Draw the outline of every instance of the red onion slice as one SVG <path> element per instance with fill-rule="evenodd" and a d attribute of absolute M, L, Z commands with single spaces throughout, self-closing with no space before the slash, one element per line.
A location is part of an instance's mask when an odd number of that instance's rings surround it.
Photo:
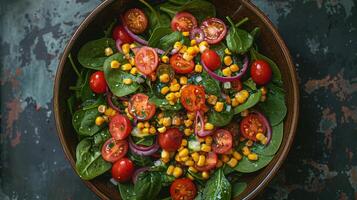
<path fill-rule="evenodd" d="M 257 114 L 262 121 L 262 122 L 267 129 L 267 143 L 264 145 L 266 146 L 270 143 L 272 135 L 272 128 L 267 118 L 261 113 L 255 110 L 250 112 Z"/>
<path fill-rule="evenodd" d="M 197 111 L 196 113 L 195 126 L 195 134 L 199 136 L 200 137 L 205 137 L 212 134 L 214 132 L 212 131 L 208 131 L 204 130 L 204 117 L 202 115 L 201 111 Z M 199 126 L 199 130 L 198 128 Z"/>
<path fill-rule="evenodd" d="M 121 20 L 123 24 L 124 29 L 126 30 L 130 37 L 131 37 L 137 42 L 141 44 L 146 46 L 148 45 L 148 41 L 145 40 L 141 38 L 137 35 L 132 32 L 127 26 L 125 23 L 125 21 L 124 21 L 122 16 L 121 15 Z"/>
<path fill-rule="evenodd" d="M 144 172 L 150 169 L 149 167 L 143 167 L 138 169 L 137 169 L 134 173 L 132 177 L 132 182 L 135 184 L 137 181 L 139 174 Z"/>
<path fill-rule="evenodd" d="M 119 39 L 117 39 L 116 42 L 116 47 L 120 53 L 123 53 L 121 46 L 122 46 L 123 42 Z"/>
<path fill-rule="evenodd" d="M 136 154 L 143 156 L 148 156 L 153 154 L 159 149 L 159 145 L 158 144 L 157 139 L 155 139 L 155 143 L 151 146 L 147 147 L 139 145 L 136 145 L 133 141 L 131 137 L 129 137 L 129 146 L 130 150 Z"/>
<path fill-rule="evenodd" d="M 205 37 L 204 35 L 204 31 L 203 33 L 202 29 L 198 28 L 195 28 L 191 30 L 190 35 L 190 39 L 193 40 L 193 39 L 196 40 L 197 43 L 199 43 L 203 41 Z"/>
<path fill-rule="evenodd" d="M 117 111 L 117 112 L 122 113 L 122 112 L 117 106 L 116 107 L 112 101 L 112 94 L 108 89 L 107 94 L 107 102 L 111 108 L 112 108 Z"/>

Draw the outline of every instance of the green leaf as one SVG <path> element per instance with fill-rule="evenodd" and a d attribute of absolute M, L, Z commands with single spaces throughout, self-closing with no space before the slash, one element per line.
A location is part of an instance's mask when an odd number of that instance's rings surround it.
<path fill-rule="evenodd" d="M 128 62 L 125 58 L 123 54 L 119 53 L 116 53 L 105 60 L 104 65 L 104 70 L 105 78 L 107 82 L 109 87 L 113 94 L 119 97 L 125 96 L 129 94 L 134 93 L 141 86 L 135 81 L 137 77 L 129 73 L 125 72 L 120 69 L 112 69 L 110 64 L 113 60 L 117 60 L 119 63 L 123 64 Z M 133 80 L 132 84 L 128 85 L 123 83 L 123 79 L 131 79 Z"/>
<path fill-rule="evenodd" d="M 181 33 L 177 31 L 175 32 L 171 32 L 171 33 L 164 36 L 159 40 L 158 48 L 161 49 L 166 50 L 172 48 L 175 42 L 180 41 L 183 39 L 182 33 Z"/>
<path fill-rule="evenodd" d="M 101 39 L 90 41 L 81 47 L 78 54 L 78 60 L 80 64 L 84 67 L 96 70 L 103 70 L 103 64 L 107 57 L 104 52 L 105 52 L 105 48 L 110 47 L 114 51 L 116 51 L 115 41 L 113 39 L 109 38 L 101 38 Z"/>
<path fill-rule="evenodd" d="M 136 200 L 138 200 L 156 199 L 156 198 L 160 191 L 162 186 L 160 174 L 155 172 L 145 171 L 147 172 L 140 173 L 138 177 L 138 179 L 135 185 L 134 184 L 134 189 L 136 196 Z"/>
<path fill-rule="evenodd" d="M 95 118 L 101 115 L 97 108 L 93 108 L 85 110 L 81 109 L 77 111 L 73 114 L 72 122 L 73 126 L 77 133 L 81 136 L 92 136 L 96 133 L 102 129 L 102 127 L 95 124 Z"/>
<path fill-rule="evenodd" d="M 263 60 L 267 62 L 270 66 L 273 74 L 272 80 L 275 81 L 281 81 L 281 73 L 279 68 L 275 62 L 269 58 L 258 52 L 253 48 L 251 48 L 250 51 L 251 56 L 253 59 L 254 60 Z"/>
<path fill-rule="evenodd" d="M 243 54 L 249 50 L 253 43 L 254 37 L 246 31 L 235 27 L 234 23 L 232 21 L 228 16 L 227 18 L 230 23 L 231 23 L 231 27 L 226 37 L 227 45 L 227 46 L 231 52 L 239 54 Z"/>
<path fill-rule="evenodd" d="M 225 111 L 221 112 L 217 112 L 212 110 L 212 112 L 209 112 L 208 115 L 208 122 L 214 125 L 214 126 L 221 127 L 228 125 L 231 121 L 234 115 L 234 112 L 227 112 Z"/>
<path fill-rule="evenodd" d="M 231 185 L 224 175 L 222 168 L 221 168 L 217 170 L 216 171 L 212 177 L 208 180 L 204 188 L 200 191 L 201 195 L 197 198 L 195 199 L 214 200 L 218 199 L 223 200 L 230 200 L 231 198 Z"/>
<path fill-rule="evenodd" d="M 258 160 L 256 161 L 251 161 L 245 156 L 244 155 L 242 159 L 234 169 L 239 172 L 246 173 L 251 173 L 259 170 L 267 166 L 274 157 L 275 156 L 269 156 L 259 155 Z"/>
<path fill-rule="evenodd" d="M 128 155 L 129 158 L 134 162 L 135 166 L 141 166 L 141 167 L 153 165 L 153 161 L 149 158 L 151 157 L 143 156 L 141 156 L 136 154 L 132 152 L 129 152 Z"/>
<path fill-rule="evenodd" d="M 232 198 L 236 198 L 246 189 L 247 185 L 247 183 L 243 182 L 237 182 L 233 184 L 232 187 Z"/>
<path fill-rule="evenodd" d="M 247 109 L 251 108 L 257 104 L 258 102 L 259 104 L 260 99 L 262 94 L 260 90 L 256 90 L 258 91 L 254 91 L 256 92 L 251 94 L 250 95 L 247 100 L 247 101 L 240 105 L 234 108 L 234 114 L 238 114 L 243 111 Z"/>
<path fill-rule="evenodd" d="M 148 135 L 150 136 L 141 137 L 137 137 L 133 136 L 132 138 L 135 144 L 140 145 L 148 146 L 152 146 L 154 144 L 155 136 L 153 135 Z"/>
<path fill-rule="evenodd" d="M 256 153 L 260 155 L 272 156 L 273 155 L 278 151 L 282 141 L 283 137 L 283 131 L 284 125 L 282 121 L 281 123 L 273 127 L 272 128 L 272 137 L 270 143 L 266 146 L 258 144 L 255 144 L 252 148 L 251 150 Z"/>
<path fill-rule="evenodd" d="M 118 186 L 118 188 L 122 199 L 125 200 L 134 200 L 136 196 L 134 189 L 134 185 L 130 183 L 120 183 L 119 181 Z"/>
<path fill-rule="evenodd" d="M 220 96 L 221 94 L 221 90 L 219 82 L 211 77 L 206 71 L 201 72 L 202 80 L 200 83 L 204 87 L 205 91 L 207 94 L 211 94 L 216 96 Z"/>
<path fill-rule="evenodd" d="M 90 71 L 92 70 L 83 70 L 81 73 L 81 77 L 77 79 L 76 88 L 77 86 L 76 94 L 77 98 L 81 100 L 83 102 L 90 99 L 94 99 L 95 97 L 95 93 L 90 89 L 89 82 L 90 76 L 92 72 Z"/>
<path fill-rule="evenodd" d="M 70 96 L 67 100 L 67 104 L 68 110 L 69 110 L 71 115 L 73 115 L 76 99 L 74 95 Z"/>
<path fill-rule="evenodd" d="M 159 47 L 160 45 L 160 40 L 165 36 L 171 33 L 173 33 L 172 32 L 171 28 L 167 27 L 159 27 L 155 28 L 148 41 L 148 46 L 153 47 Z M 165 48 L 164 50 L 166 50 Z"/>
<path fill-rule="evenodd" d="M 153 96 L 148 100 L 151 102 L 155 104 L 155 105 L 163 110 L 168 110 L 177 111 L 182 109 L 182 105 L 180 103 L 176 103 L 175 105 L 168 104 L 170 103 L 165 99 L 158 98 L 157 96 Z"/>

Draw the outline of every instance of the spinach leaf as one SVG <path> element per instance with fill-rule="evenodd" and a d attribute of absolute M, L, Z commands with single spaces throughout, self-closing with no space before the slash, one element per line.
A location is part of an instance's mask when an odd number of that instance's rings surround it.
<path fill-rule="evenodd" d="M 230 111 L 230 112 L 225 111 L 219 112 L 215 112 L 217 111 L 212 110 L 212 112 L 209 112 L 208 115 L 208 122 L 214 125 L 214 126 L 221 127 L 228 125 L 231 121 L 234 115 L 234 112 Z"/>
<path fill-rule="evenodd" d="M 231 198 L 231 185 L 224 175 L 223 172 L 222 168 L 221 168 L 217 170 L 216 171 L 212 177 L 207 181 L 205 187 L 200 191 L 201 195 L 197 195 L 199 196 L 194 199 L 199 200 L 197 199 L 212 200 L 218 199 L 225 200 L 230 200 Z"/>
<path fill-rule="evenodd" d="M 138 179 L 135 185 L 134 186 L 134 191 L 136 195 L 136 200 L 138 200 L 155 199 L 159 193 L 161 189 L 162 185 L 161 180 L 159 173 L 147 171 L 146 172 L 140 173 L 138 177 Z"/>
<path fill-rule="evenodd" d="M 231 52 L 239 54 L 243 54 L 249 50 L 253 43 L 254 37 L 246 31 L 242 29 L 236 28 L 236 27 L 232 20 L 228 17 L 227 18 L 227 19 L 231 25 L 231 27 L 226 37 L 227 45 L 227 46 Z"/>
<path fill-rule="evenodd" d="M 129 158 L 134 162 L 135 166 L 141 166 L 141 167 L 153 165 L 153 161 L 149 158 L 151 157 L 143 156 L 141 156 L 136 154 L 132 152 L 129 152 L 128 155 Z"/>
<path fill-rule="evenodd" d="M 267 62 L 270 66 L 273 74 L 272 81 L 275 82 L 280 82 L 282 80 L 281 77 L 281 73 L 279 68 L 275 62 L 269 58 L 258 52 L 253 48 L 251 48 L 250 51 L 250 53 L 252 60 L 263 60 Z"/>
<path fill-rule="evenodd" d="M 81 73 L 81 77 L 77 79 L 76 88 L 76 95 L 77 99 L 79 99 L 83 102 L 90 99 L 94 99 L 95 97 L 95 95 L 90 88 L 89 83 L 90 76 L 91 74 L 91 70 L 83 70 Z"/>
<path fill-rule="evenodd" d="M 253 37 L 255 39 L 259 37 L 261 29 L 260 31 L 260 27 L 255 27 L 250 33 Z"/>
<path fill-rule="evenodd" d="M 247 100 L 247 101 L 240 105 L 234 108 L 234 114 L 239 114 L 241 112 L 254 106 L 259 102 L 262 94 L 260 90 L 258 90 L 253 93 L 251 93 Z"/>
<path fill-rule="evenodd" d="M 75 96 L 74 95 L 70 96 L 67 100 L 67 106 L 69 111 L 71 115 L 73 115 L 73 111 L 75 106 L 76 100 Z"/>
<path fill-rule="evenodd" d="M 143 137 L 137 137 L 133 136 L 132 138 L 135 143 L 135 144 L 140 145 L 148 146 L 152 146 L 155 140 L 155 137 L 157 136 L 151 135 Z"/>
<path fill-rule="evenodd" d="M 266 146 L 258 144 L 256 144 L 252 147 L 252 151 L 260 155 L 272 156 L 273 155 L 278 151 L 282 141 L 283 137 L 283 122 L 281 122 L 281 123 L 273 127 L 272 128 L 272 137 L 270 143 Z"/>
<path fill-rule="evenodd" d="M 73 114 L 72 121 L 73 126 L 77 133 L 81 136 L 92 136 L 96 133 L 102 129 L 102 127 L 95 124 L 95 121 L 96 117 L 100 116 L 101 114 L 96 107 L 89 109 L 85 110 L 81 109 L 77 111 Z"/>
<path fill-rule="evenodd" d="M 153 34 L 154 30 L 159 27 L 169 27 L 170 25 L 170 20 L 169 16 L 165 13 L 160 13 L 158 8 L 156 9 L 154 8 L 144 0 L 140 0 L 140 2 L 144 4 L 147 8 L 146 10 L 145 8 L 145 12 L 147 15 L 149 20 L 149 24 L 148 31 L 150 35 Z M 151 46 L 150 44 L 149 46 Z"/>
<path fill-rule="evenodd" d="M 243 182 L 237 182 L 233 184 L 232 187 L 232 198 L 236 198 L 246 189 L 247 185 L 247 183 Z"/>
<path fill-rule="evenodd" d="M 216 96 L 220 96 L 221 94 L 221 90 L 219 82 L 211 77 L 206 71 L 203 71 L 203 73 L 201 73 L 202 78 L 202 82 L 199 84 L 202 84 L 207 94 L 211 94 Z"/>
<path fill-rule="evenodd" d="M 125 72 L 120 69 L 112 69 L 110 64 L 113 60 L 117 60 L 121 64 L 129 62 L 125 59 L 125 58 L 123 54 L 119 53 L 116 53 L 105 60 L 104 65 L 104 70 L 105 78 L 107 82 L 109 87 L 113 94 L 119 97 L 128 95 L 136 91 L 141 86 L 135 81 L 136 77 L 129 73 Z M 123 79 L 128 79 L 126 78 L 132 79 L 133 83 L 129 85 L 123 83 Z"/>
<path fill-rule="evenodd" d="M 172 48 L 175 42 L 180 41 L 181 41 L 183 37 L 181 33 L 177 31 L 175 32 L 171 32 L 171 33 L 164 36 L 159 40 L 158 48 L 165 50 Z"/>
<path fill-rule="evenodd" d="M 98 134 L 93 135 L 93 140 L 94 144 L 100 147 L 101 147 L 103 143 L 104 144 L 105 141 L 111 138 L 111 133 L 110 135 L 109 129 L 104 129 L 97 133 Z"/>
<path fill-rule="evenodd" d="M 154 29 L 148 41 L 148 46 L 152 47 L 156 47 L 160 46 L 160 40 L 165 36 L 171 33 L 173 33 L 172 32 L 171 28 L 167 27 L 158 27 Z"/>
<path fill-rule="evenodd" d="M 274 157 L 275 156 L 269 156 L 259 155 L 259 157 L 257 161 L 250 161 L 245 155 L 239 163 L 234 169 L 239 172 L 245 173 L 249 173 L 257 171 L 267 166 Z"/>
<path fill-rule="evenodd" d="M 191 0 L 168 0 L 169 2 L 174 4 L 183 5 L 189 1 Z"/>
<path fill-rule="evenodd" d="M 134 200 L 136 196 L 134 189 L 134 185 L 130 183 L 118 183 L 118 188 L 122 199 L 125 200 Z"/>
<path fill-rule="evenodd" d="M 90 41 L 81 47 L 78 54 L 78 60 L 80 64 L 84 67 L 96 70 L 103 70 L 103 64 L 107 57 L 104 52 L 105 48 L 109 47 L 113 49 L 113 51 L 116 51 L 115 41 L 113 39 L 109 38 L 101 38 L 101 39 Z"/>
<path fill-rule="evenodd" d="M 180 103 L 176 103 L 175 105 L 168 104 L 170 103 L 165 99 L 162 99 L 155 96 L 153 96 L 148 100 L 151 102 L 155 104 L 155 105 L 163 110 L 168 110 L 177 111 L 182 109 L 182 105 Z"/>

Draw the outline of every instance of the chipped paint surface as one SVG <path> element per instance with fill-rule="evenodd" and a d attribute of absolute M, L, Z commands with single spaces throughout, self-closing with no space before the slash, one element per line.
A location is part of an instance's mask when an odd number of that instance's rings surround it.
<path fill-rule="evenodd" d="M 301 114 L 297 133 L 293 148 L 279 173 L 261 195 L 259 199 L 357 199 L 357 40 L 357 1 L 351 0 L 251 0 L 264 11 L 277 27 L 285 40 L 296 64 L 301 92 Z M 0 73 L 1 99 L 0 199 L 8 200 L 23 199 L 84 199 L 96 199 L 95 195 L 87 189 L 74 172 L 65 158 L 55 132 L 54 120 L 51 106 L 53 81 L 61 52 L 75 29 L 88 13 L 99 4 L 101 0 L 68 0 L 64 1 L 52 0 L 0 0 Z"/>

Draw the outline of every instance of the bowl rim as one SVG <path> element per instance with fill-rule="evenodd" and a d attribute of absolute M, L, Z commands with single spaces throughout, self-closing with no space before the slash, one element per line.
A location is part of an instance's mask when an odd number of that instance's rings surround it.
<path fill-rule="evenodd" d="M 266 15 L 256 6 L 248 0 L 239 0 L 243 7 L 245 7 L 255 13 L 270 30 L 276 39 L 278 44 L 281 48 L 283 54 L 287 62 L 287 66 L 292 83 L 292 99 L 294 99 L 292 109 L 292 119 L 291 128 L 288 135 L 287 142 L 283 149 L 281 154 L 276 163 L 272 168 L 260 182 L 257 187 L 252 190 L 248 195 L 243 198 L 244 200 L 248 199 L 252 199 L 260 193 L 268 184 L 278 171 L 285 160 L 292 146 L 297 127 L 299 114 L 299 97 L 300 97 L 296 72 L 290 53 L 285 43 L 277 29 Z M 65 47 L 60 59 L 56 73 L 53 94 L 53 106 L 57 136 L 58 136 L 62 147 L 66 157 L 75 172 L 77 173 L 75 169 L 75 160 L 71 156 L 69 147 L 65 141 L 63 134 L 64 130 L 62 120 L 60 116 L 59 106 L 59 97 L 60 99 L 59 89 L 64 67 L 69 53 L 78 37 L 94 19 L 94 17 L 115 0 L 105 0 L 93 10 L 90 13 L 79 25 Z M 86 185 L 89 188 L 101 199 L 111 199 L 95 186 L 92 182 L 81 179 Z"/>

